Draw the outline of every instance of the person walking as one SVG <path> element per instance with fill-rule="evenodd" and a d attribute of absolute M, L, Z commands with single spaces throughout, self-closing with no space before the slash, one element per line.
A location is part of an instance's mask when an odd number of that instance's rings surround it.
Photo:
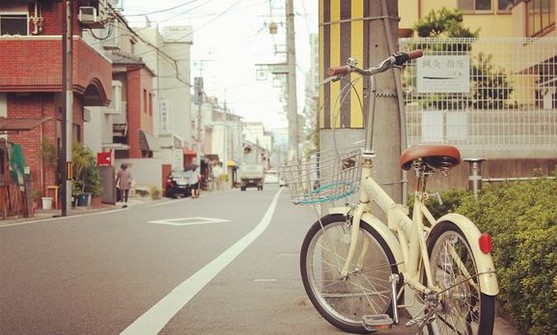
<path fill-rule="evenodd" d="M 220 190 L 222 190 L 223 182 L 223 174 L 224 172 L 222 167 L 222 163 L 219 162 L 213 167 L 212 171 L 213 181 L 213 189 Z"/>
<path fill-rule="evenodd" d="M 128 164 L 122 163 L 116 177 L 116 185 L 118 192 L 118 200 L 124 203 L 123 208 L 126 208 L 127 206 L 129 191 L 132 182 L 132 178 L 131 174 L 128 170 Z"/>
<path fill-rule="evenodd" d="M 195 199 L 199 198 L 200 190 L 200 180 L 201 176 L 199 171 L 199 167 L 196 165 L 194 165 L 190 174 L 190 181 L 191 195 L 192 199 Z"/>

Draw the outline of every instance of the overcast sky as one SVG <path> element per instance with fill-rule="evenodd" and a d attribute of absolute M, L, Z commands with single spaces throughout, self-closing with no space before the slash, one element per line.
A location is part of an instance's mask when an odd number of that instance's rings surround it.
<path fill-rule="evenodd" d="M 193 29 L 192 62 L 192 77 L 203 76 L 205 89 L 208 95 L 217 96 L 222 105 L 226 100 L 227 107 L 236 114 L 243 116 L 246 121 L 262 121 L 267 128 L 286 127 L 285 102 L 280 100 L 281 90 L 273 87 L 272 74 L 266 81 L 256 80 L 256 64 L 278 63 L 285 62 L 285 23 L 284 12 L 285 0 L 126 0 L 120 0 L 120 6 L 124 7 L 122 14 L 127 17 L 132 25 L 144 24 L 146 18 L 162 27 L 166 25 L 191 25 Z M 299 112 L 303 104 L 304 72 L 309 68 L 309 34 L 318 32 L 317 11 L 317 1 L 298 1 L 294 5 L 296 29 L 297 84 L 298 92 L 297 99 Z M 268 26 L 272 21 L 278 24 L 278 34 L 274 35 L 269 34 Z"/>

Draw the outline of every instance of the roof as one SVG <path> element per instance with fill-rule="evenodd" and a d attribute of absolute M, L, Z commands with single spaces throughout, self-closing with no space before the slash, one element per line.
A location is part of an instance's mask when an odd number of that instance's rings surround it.
<path fill-rule="evenodd" d="M 159 151 L 160 149 L 158 138 L 140 129 L 139 132 L 139 146 L 140 150 L 149 151 Z"/>
<path fill-rule="evenodd" d="M 38 126 L 42 123 L 51 119 L 50 117 L 38 118 L 14 118 L 0 117 L 0 132 L 11 132 L 28 131 L 33 129 Z"/>
<path fill-rule="evenodd" d="M 183 155 L 190 156 L 197 156 L 197 152 L 195 150 L 187 148 L 183 148 Z"/>

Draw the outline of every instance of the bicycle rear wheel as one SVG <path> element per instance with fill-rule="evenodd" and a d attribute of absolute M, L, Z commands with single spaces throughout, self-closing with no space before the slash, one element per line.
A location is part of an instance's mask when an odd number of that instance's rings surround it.
<path fill-rule="evenodd" d="M 304 287 L 313 305 L 324 318 L 333 325 L 344 331 L 354 333 L 369 333 L 363 325 L 363 315 L 388 314 L 392 316 L 392 305 L 391 284 L 388 277 L 393 273 L 398 273 L 398 267 L 392 252 L 384 240 L 377 231 L 364 222 L 360 222 L 357 249 L 348 274 L 345 278 L 341 278 L 341 272 L 344 265 L 350 244 L 350 227 L 344 215 L 328 215 L 314 223 L 306 235 L 302 246 L 300 258 L 301 274 Z M 365 240 L 370 242 L 366 252 L 362 249 Z M 360 266 L 357 264 L 360 256 L 364 256 Z"/>
<path fill-rule="evenodd" d="M 432 232 L 428 240 L 428 250 L 430 257 L 433 284 L 441 290 L 441 305 L 436 318 L 428 327 L 429 333 L 434 335 L 434 328 L 438 328 L 439 334 L 491 334 L 493 330 L 495 297 L 481 294 L 476 261 L 465 236 L 462 232 L 454 223 L 446 221 L 438 224 Z"/>

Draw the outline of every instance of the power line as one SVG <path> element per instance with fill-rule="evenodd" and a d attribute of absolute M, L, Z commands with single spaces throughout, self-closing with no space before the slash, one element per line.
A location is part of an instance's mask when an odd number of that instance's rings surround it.
<path fill-rule="evenodd" d="M 128 16 L 132 17 L 135 16 L 144 16 L 149 15 L 162 13 L 166 12 L 182 7 L 198 1 L 200 0 L 193 0 L 183 4 L 172 7 L 165 9 L 139 14 L 135 14 L 125 15 Z"/>

